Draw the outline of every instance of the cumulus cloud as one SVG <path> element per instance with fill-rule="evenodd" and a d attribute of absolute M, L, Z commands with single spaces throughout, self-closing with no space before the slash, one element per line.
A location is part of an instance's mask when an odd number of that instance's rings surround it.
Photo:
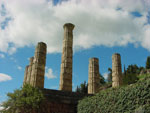
<path fill-rule="evenodd" d="M 4 54 L 0 54 L 0 58 L 5 58 L 5 55 Z"/>
<path fill-rule="evenodd" d="M 147 17 L 150 5 L 150 0 L 89 0 L 74 0 L 62 1 L 56 5 L 53 5 L 52 0 L 48 2 L 45 0 L 28 0 L 24 1 L 20 0 L 2 0 L 0 3 L 5 5 L 7 11 L 7 15 L 2 18 L 11 17 L 11 19 L 8 24 L 5 28 L 0 30 L 0 51 L 7 52 L 11 54 L 15 52 L 17 48 L 26 46 L 35 45 L 37 42 L 42 41 L 46 42 L 48 46 L 48 53 L 52 53 L 61 52 L 62 41 L 63 37 L 63 29 L 62 27 L 64 23 L 70 22 L 75 24 L 74 35 L 74 50 L 82 49 L 86 49 L 90 48 L 94 46 L 101 46 L 101 45 L 109 47 L 116 46 L 125 46 L 129 43 L 141 46 L 145 48 L 150 50 L 149 41 L 150 43 L 149 32 L 150 32 L 149 27 L 147 24 L 148 20 Z M 143 16 L 139 17 L 133 16 L 131 12 L 138 12 Z M 4 21 L 4 18 L 2 21 L 0 18 L 0 22 Z"/>
<path fill-rule="evenodd" d="M 0 104 L 0 110 L 3 110 L 4 108 L 4 106 L 3 108 Z"/>
<path fill-rule="evenodd" d="M 2 82 L 12 80 L 12 77 L 6 74 L 2 73 L 0 73 L 0 82 Z"/>
<path fill-rule="evenodd" d="M 50 68 L 49 68 L 46 73 L 45 76 L 49 79 L 53 79 L 57 78 L 56 74 L 55 76 L 52 69 Z"/>
<path fill-rule="evenodd" d="M 103 74 L 103 76 L 105 79 L 106 81 L 108 78 L 108 72 L 107 72 Z"/>

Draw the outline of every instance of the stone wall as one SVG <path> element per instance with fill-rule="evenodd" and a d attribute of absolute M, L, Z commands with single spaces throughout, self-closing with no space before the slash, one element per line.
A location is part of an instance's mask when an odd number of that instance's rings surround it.
<path fill-rule="evenodd" d="M 85 97 L 86 96 L 90 96 L 92 95 L 87 95 L 79 93 L 64 91 L 51 90 L 47 89 L 43 89 L 43 92 L 46 98 L 47 103 L 46 106 L 47 104 L 47 109 L 46 113 L 77 113 L 77 107 L 78 101 Z"/>

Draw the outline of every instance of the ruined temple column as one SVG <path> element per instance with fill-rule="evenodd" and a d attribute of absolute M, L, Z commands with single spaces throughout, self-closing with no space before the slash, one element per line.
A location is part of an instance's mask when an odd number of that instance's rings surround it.
<path fill-rule="evenodd" d="M 30 60 L 30 62 L 28 68 L 27 76 L 26 83 L 29 84 L 30 84 L 31 77 L 32 67 L 33 62 L 34 58 L 35 57 L 31 57 Z"/>
<path fill-rule="evenodd" d="M 90 58 L 89 61 L 89 69 L 88 84 L 88 94 L 95 94 L 98 90 L 100 84 L 100 80 L 99 67 L 99 59 L 97 58 Z"/>
<path fill-rule="evenodd" d="M 68 91 L 72 91 L 72 64 L 73 48 L 72 50 L 73 42 L 73 33 L 74 25 L 70 23 L 66 23 L 63 27 L 64 28 L 64 32 L 63 47 L 62 56 L 61 67 L 60 80 L 60 84 L 59 89 L 61 90 Z"/>
<path fill-rule="evenodd" d="M 44 88 L 44 77 L 45 73 L 46 57 L 46 53 L 47 49 L 46 51 L 47 47 L 46 44 L 42 42 L 39 42 L 36 48 L 33 62 L 32 67 L 31 78 L 30 83 L 33 87 Z"/>
<path fill-rule="evenodd" d="M 27 82 L 27 77 L 29 65 L 27 66 L 26 66 L 24 74 L 24 79 L 23 84 L 24 86 Z"/>
<path fill-rule="evenodd" d="M 122 85 L 122 71 L 121 62 L 121 58 L 120 54 L 116 53 L 112 56 L 112 87 L 118 87 Z"/>

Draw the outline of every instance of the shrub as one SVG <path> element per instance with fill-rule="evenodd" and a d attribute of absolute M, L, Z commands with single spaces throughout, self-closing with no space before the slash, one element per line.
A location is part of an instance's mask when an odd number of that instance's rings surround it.
<path fill-rule="evenodd" d="M 25 85 L 23 88 L 15 90 L 13 93 L 9 93 L 7 94 L 8 98 L 8 100 L 2 103 L 2 106 L 4 109 L 0 111 L 0 113 L 32 113 L 30 112 L 34 110 L 34 111 L 38 111 L 40 107 L 41 106 L 44 99 L 44 97 L 42 91 L 40 89 L 31 87 L 30 85 Z M 35 112 L 37 113 L 39 112 Z"/>
<path fill-rule="evenodd" d="M 87 97 L 80 101 L 79 100 L 78 109 L 78 113 L 137 113 L 141 111 L 144 113 L 150 113 L 150 77 L 148 76 L 145 77 L 145 78 L 138 81 L 137 83 L 130 85 L 118 88 L 112 88 L 105 90 L 101 91 L 94 96 L 90 97 Z"/>

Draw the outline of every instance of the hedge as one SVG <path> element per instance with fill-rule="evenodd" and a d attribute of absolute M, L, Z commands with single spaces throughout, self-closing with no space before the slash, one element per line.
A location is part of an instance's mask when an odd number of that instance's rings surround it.
<path fill-rule="evenodd" d="M 143 78 L 136 83 L 131 85 L 125 86 L 118 88 L 110 88 L 106 90 L 101 91 L 95 95 L 91 97 L 87 97 L 80 101 L 79 100 L 78 109 L 78 113 L 150 113 L 150 77 L 148 76 L 147 76 Z"/>

